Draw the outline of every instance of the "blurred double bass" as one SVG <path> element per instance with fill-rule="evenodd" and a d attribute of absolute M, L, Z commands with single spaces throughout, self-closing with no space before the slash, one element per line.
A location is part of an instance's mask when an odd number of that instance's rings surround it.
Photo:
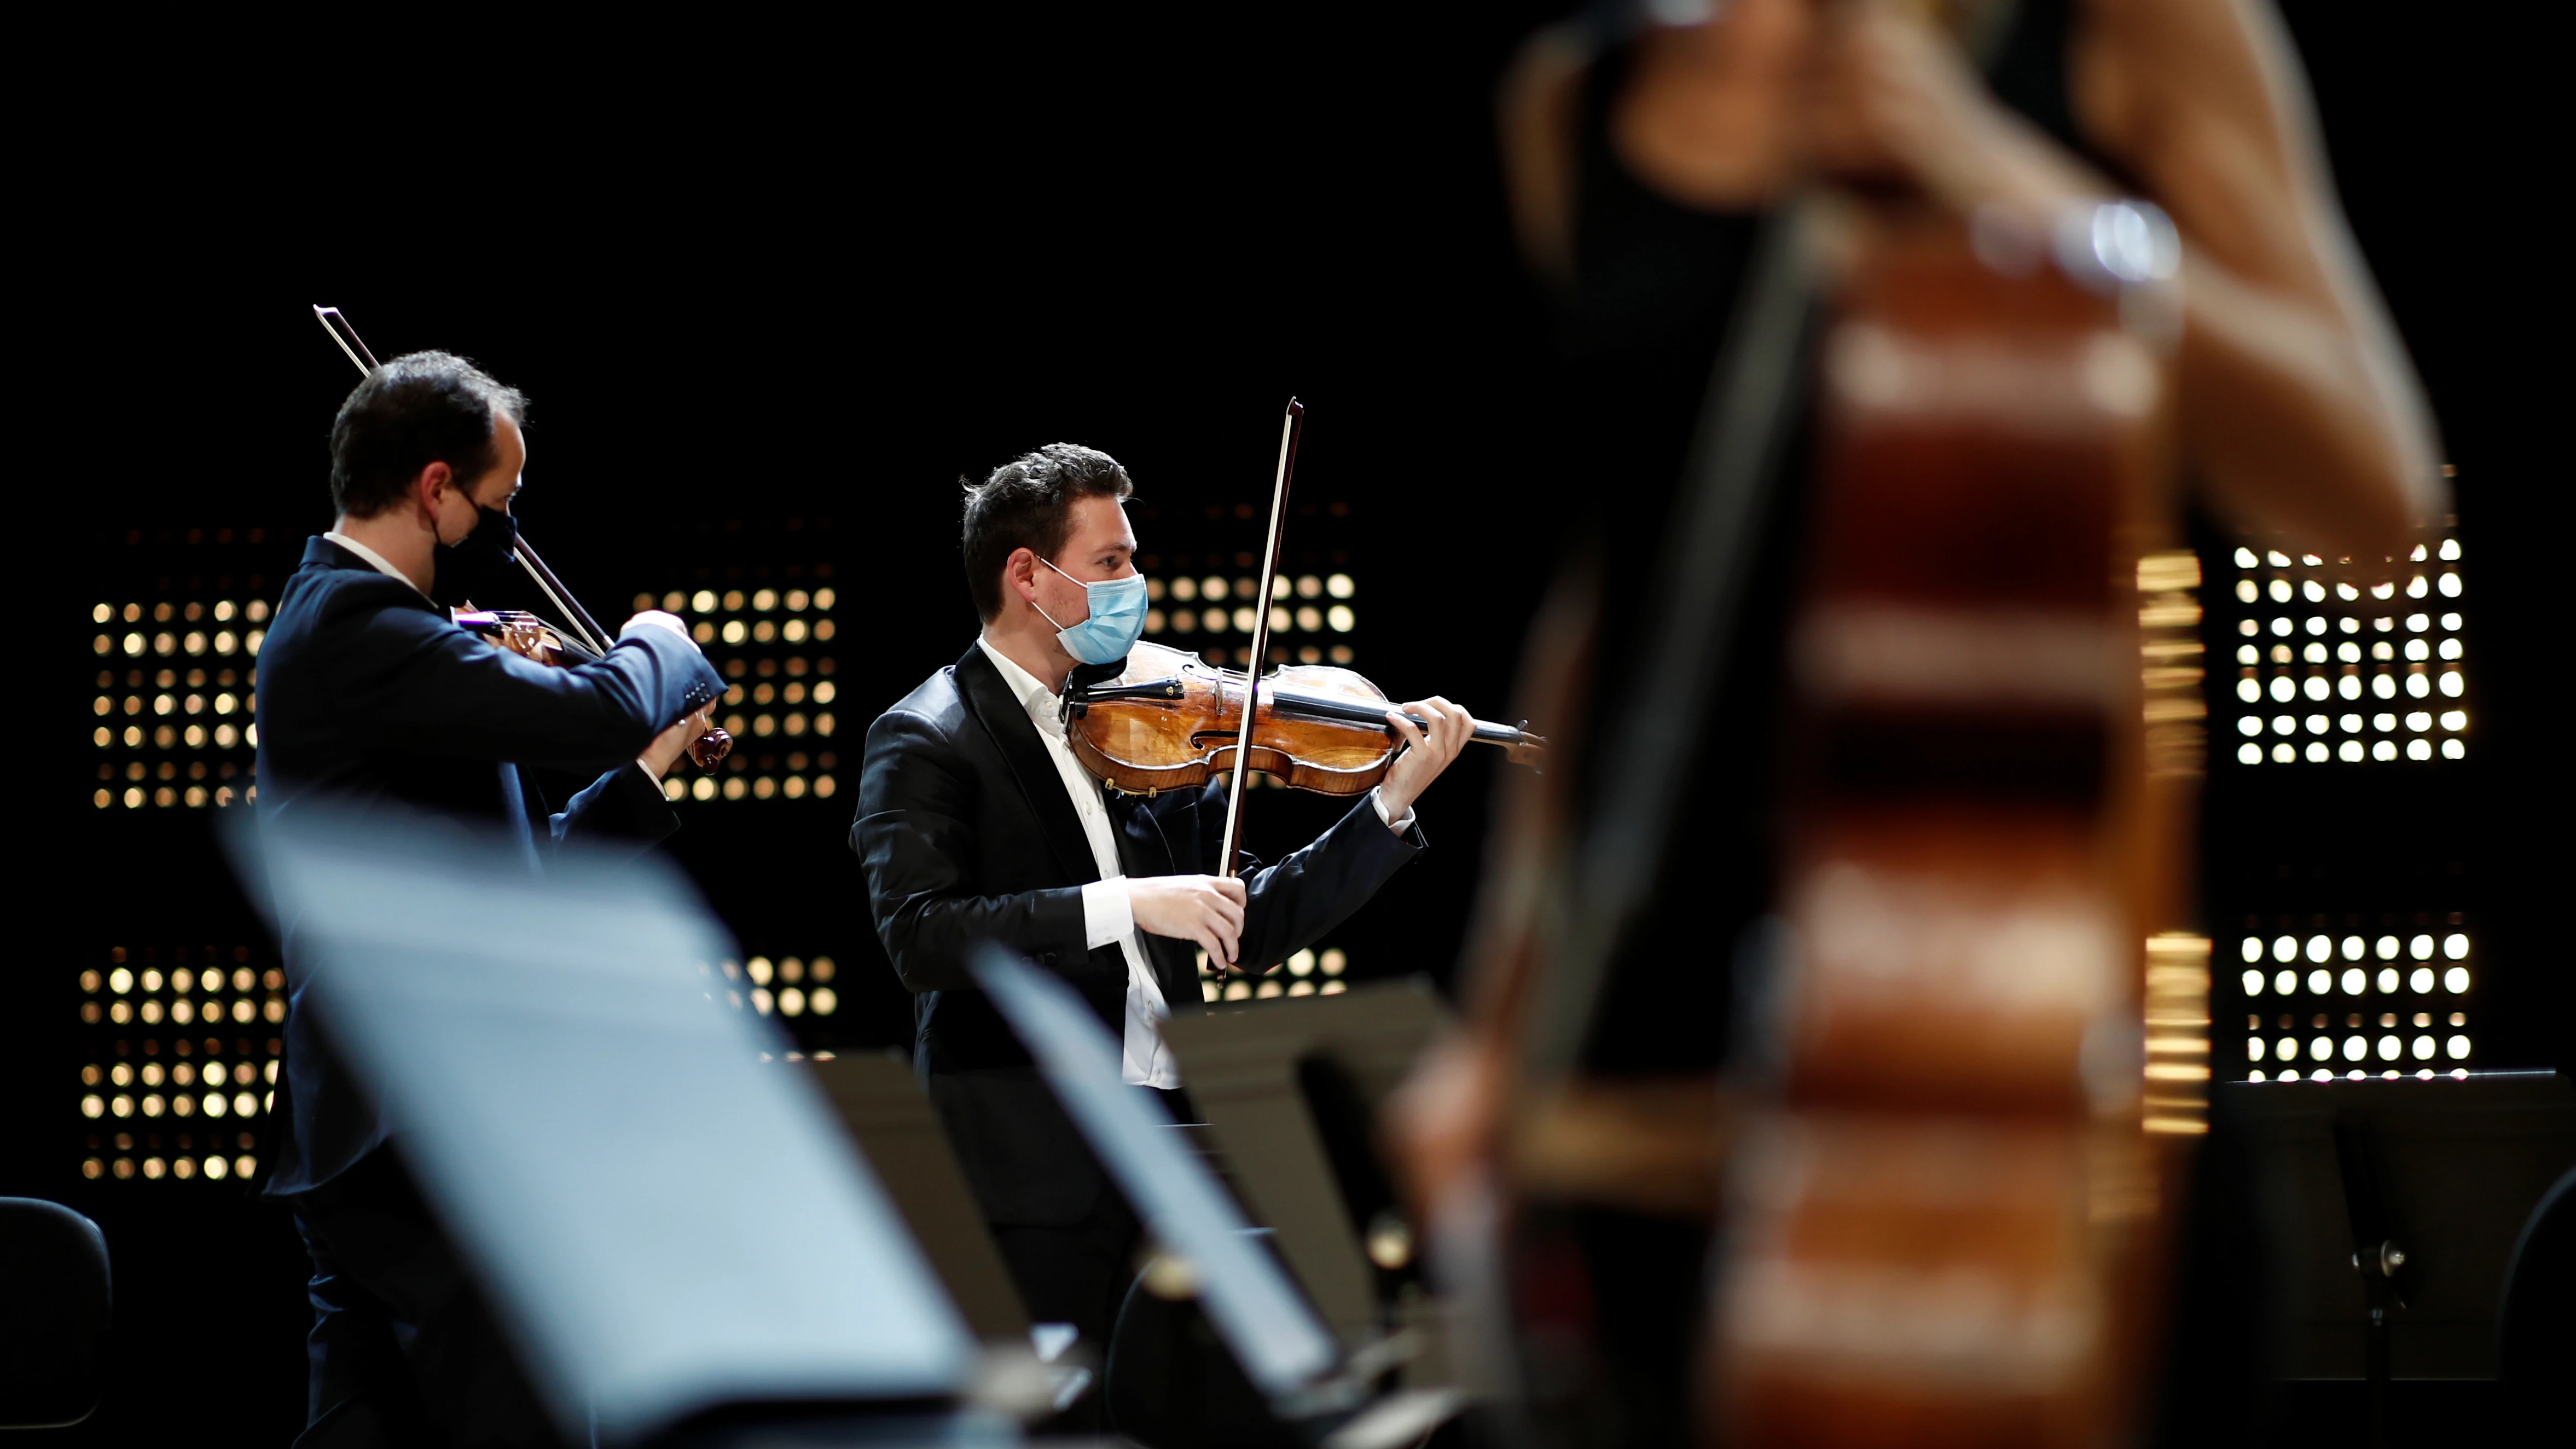
<path fill-rule="evenodd" d="M 1524 713 L 1602 739 L 1597 797 L 1580 816 L 1556 779 L 1514 780 L 1467 960 L 1472 1030 L 1417 1078 L 1407 1153 L 1442 1279 L 1460 1301 L 1460 1357 L 1519 1437 L 1547 1437 L 1541 1420 L 1508 1408 L 1527 1382 L 1515 1321 L 1546 1289 L 1515 1256 L 1516 1220 L 1552 1196 L 1718 1213 L 1724 1226 L 1696 1379 L 1702 1437 L 1727 1444 L 2075 1444 L 2114 1440 L 2137 1416 L 2146 1345 L 2156 1327 L 2160 1201 L 2172 1189 L 2141 1125 L 2143 940 L 2174 914 L 2174 803 L 2149 783 L 2141 718 L 2138 561 L 2165 541 L 2178 244 L 2162 214 L 2133 201 L 2071 207 L 2056 215 L 1955 214 L 1917 196 L 1809 190 L 1766 222 L 1701 424 L 1701 444 L 1672 516 L 1643 669 L 1601 718 L 1569 718 L 1588 693 L 1598 584 L 1574 579 L 1543 614 L 1526 662 Z M 1816 426 L 1806 578 L 1787 641 L 1790 718 L 1772 926 L 1745 955 L 1759 1003 L 1727 1085 L 1589 1083 L 1578 1071 L 1602 983 L 1685 821 L 1673 802 L 1704 725 L 1794 415 L 1810 395 Z"/>
<path fill-rule="evenodd" d="M 2146 781 L 2136 564 L 2161 541 L 2179 245 L 2160 212 L 2129 201 L 2072 207 L 2051 218 L 1947 215 L 1924 205 L 1880 201 L 1824 223 L 1846 229 L 1817 358 L 1821 434 L 1809 579 L 1790 640 L 1794 748 L 1763 1037 L 1773 1053 L 1734 1159 L 1712 1352 L 1713 1413 L 1726 1443 L 2088 1443 L 2135 1413 L 2159 1181 L 2141 1125 L 2143 947 L 2171 891 L 2170 843 Z"/>

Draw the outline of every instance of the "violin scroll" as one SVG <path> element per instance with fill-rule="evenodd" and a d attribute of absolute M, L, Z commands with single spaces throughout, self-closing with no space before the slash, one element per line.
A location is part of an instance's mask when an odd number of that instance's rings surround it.
<path fill-rule="evenodd" d="M 711 723 L 700 737 L 688 746 L 687 755 L 701 771 L 713 772 L 731 750 L 734 741 L 730 733 L 720 726 Z"/>

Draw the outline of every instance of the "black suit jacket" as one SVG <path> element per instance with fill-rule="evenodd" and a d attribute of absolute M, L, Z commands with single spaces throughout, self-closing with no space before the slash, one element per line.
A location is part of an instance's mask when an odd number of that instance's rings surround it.
<path fill-rule="evenodd" d="M 326 539 L 314 538 L 284 590 L 257 661 L 258 801 L 264 819 L 317 802 L 478 824 L 506 833 L 536 868 L 546 847 L 575 835 L 650 843 L 677 829 L 677 816 L 635 759 L 661 728 L 721 694 L 721 680 L 694 646 L 657 628 L 619 642 L 602 661 L 567 669 L 540 666 L 468 634 L 413 588 Z M 282 1084 L 289 1130 L 274 1136 L 268 1194 L 279 1197 L 326 1183 L 384 1139 L 383 1127 L 315 1028 L 288 921 L 280 926 L 292 984 Z M 607 771 L 553 815 L 522 764 Z"/>
<path fill-rule="evenodd" d="M 861 860 L 875 927 L 902 982 L 916 997 L 916 1062 L 987 1217 L 997 1224 L 1059 1226 L 1080 1220 L 1104 1186 L 1100 1171 L 1005 1022 L 971 981 L 967 953 L 982 940 L 1000 941 L 1070 981 L 1114 1034 L 1123 1033 L 1127 967 L 1117 945 L 1088 949 L 1081 885 L 1099 878 L 1092 853 L 1047 747 L 999 671 L 977 646 L 934 675 L 876 720 L 868 732 L 851 846 Z M 1248 906 L 1241 948 L 1246 963 L 1277 963 L 1346 918 L 1425 845 L 1417 829 L 1400 839 L 1364 800 L 1322 837 L 1271 868 L 1246 863 Z M 1222 847 L 1223 792 L 1214 786 L 1145 797 L 1112 794 L 1107 801 L 1122 870 L 1128 877 L 1215 872 Z M 1145 949 L 1167 1004 L 1186 1011 L 1201 1000 L 1191 943 L 1146 935 Z"/>

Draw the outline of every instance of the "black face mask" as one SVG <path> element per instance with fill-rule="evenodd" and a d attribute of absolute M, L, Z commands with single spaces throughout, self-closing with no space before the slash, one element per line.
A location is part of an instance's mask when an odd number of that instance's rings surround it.
<path fill-rule="evenodd" d="M 477 526 L 458 544 L 440 546 L 436 554 L 433 599 L 442 606 L 453 608 L 493 591 L 515 562 L 516 522 L 510 514 L 488 507 L 481 507 Z"/>

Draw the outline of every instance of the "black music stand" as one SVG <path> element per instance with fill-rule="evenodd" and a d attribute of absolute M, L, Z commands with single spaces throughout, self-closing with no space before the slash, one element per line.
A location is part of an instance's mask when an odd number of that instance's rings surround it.
<path fill-rule="evenodd" d="M 1247 1001 L 1174 1014 L 1164 1029 L 1191 1096 L 1255 1213 L 1273 1232 L 1275 1245 L 1323 1315 L 1349 1347 L 1363 1343 L 1379 1326 L 1379 1296 L 1364 1237 L 1372 1221 L 1395 1208 L 1394 1194 L 1374 1156 L 1374 1115 L 1450 1017 L 1425 980 L 1373 984 L 1337 995 Z M 1419 1382 L 1433 1366 L 1417 1360 L 1410 1376 Z"/>
<path fill-rule="evenodd" d="M 986 1341 L 1026 1345 L 1031 1325 L 1003 1260 L 945 1136 L 936 1111 L 902 1055 L 874 1053 L 838 1056 L 809 1064 L 846 1129 L 885 1188 L 973 1330 Z"/>
<path fill-rule="evenodd" d="M 2374 1425 L 2381 1421 L 2385 1384 L 2396 1379 L 2491 1379 L 2497 1376 L 2496 1326 L 2509 1260 L 2528 1214 L 2558 1176 L 2576 1161 L 2576 1092 L 2551 1072 L 2499 1072 L 2450 1077 L 2222 1084 L 2297 1235 L 2283 1249 L 2285 1378 L 2369 1381 Z"/>
<path fill-rule="evenodd" d="M 382 1105 L 405 1159 L 480 1278 L 554 1420 L 573 1442 L 643 1443 L 677 1432 L 692 1442 L 720 1442 L 738 1418 L 862 1419 L 926 1443 L 956 1437 L 954 1406 L 977 1367 L 977 1346 L 809 1078 L 786 1062 L 787 1041 L 768 1020 L 717 1003 L 710 970 L 733 946 L 682 875 L 661 862 L 561 852 L 538 879 L 499 842 L 430 822 L 299 810 L 260 825 L 235 824 L 226 843 L 280 929 L 345 1062 Z"/>
<path fill-rule="evenodd" d="M 998 946 L 986 945 L 971 962 L 977 982 L 1025 1044 L 1076 1126 L 1157 1239 L 1191 1266 L 1208 1321 L 1276 1416 L 1331 1449 L 1388 1449 L 1426 1437 L 1460 1402 L 1453 1390 L 1407 1390 L 1368 1402 L 1368 1383 L 1393 1364 L 1377 1345 L 1350 1354 L 1276 1259 L 1265 1251 L 1222 1184 L 1176 1132 L 1162 1102 L 1121 1082 L 1118 1043 L 1063 980 L 1034 968 Z"/>

